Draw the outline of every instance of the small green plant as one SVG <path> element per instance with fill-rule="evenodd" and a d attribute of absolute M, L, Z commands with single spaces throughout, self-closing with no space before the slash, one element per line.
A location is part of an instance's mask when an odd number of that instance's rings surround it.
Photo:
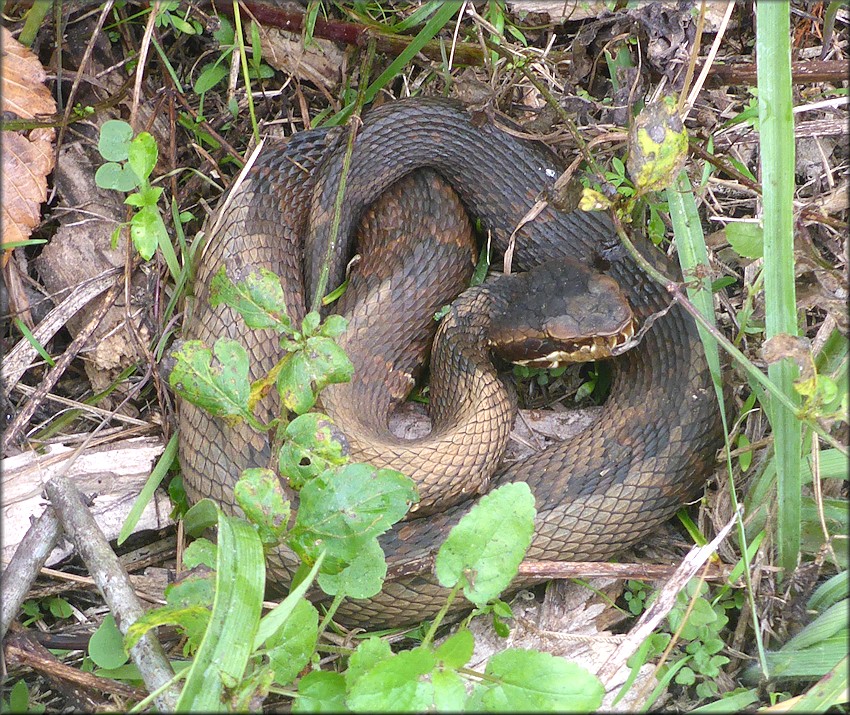
<path fill-rule="evenodd" d="M 58 620 L 70 618 L 73 612 L 69 603 L 61 597 L 54 596 L 38 600 L 28 600 L 23 603 L 21 610 L 25 617 L 21 624 L 26 627 L 30 625 L 36 621 L 41 619 L 49 613 L 54 618 Z"/>
<path fill-rule="evenodd" d="M 44 704 L 31 702 L 29 690 L 26 684 L 23 680 L 19 680 L 10 688 L 8 700 L 4 699 L 0 700 L 0 711 L 5 712 L 28 713 L 42 713 L 46 710 Z"/>
<path fill-rule="evenodd" d="M 156 27 L 165 29 L 172 27 L 177 31 L 189 35 L 201 34 L 203 28 L 200 22 L 193 18 L 190 21 L 188 17 L 191 11 L 191 7 L 187 7 L 185 12 L 182 16 L 178 13 L 181 9 L 181 2 L 178 0 L 169 0 L 160 3 L 155 21 Z"/>
<path fill-rule="evenodd" d="M 725 611 L 732 609 L 740 609 L 745 598 L 742 591 L 728 591 L 711 601 L 707 584 L 693 579 L 677 595 L 675 605 L 668 616 L 669 632 L 660 631 L 651 635 L 628 663 L 634 669 L 648 660 L 659 657 L 668 647 L 673 634 L 678 633 L 677 644 L 659 670 L 658 677 L 661 683 L 672 681 L 686 689 L 693 688 L 693 698 L 698 701 L 716 697 L 718 693 L 716 679 L 719 675 L 721 667 L 729 662 L 729 658 L 719 652 L 726 646 L 720 635 L 730 621 Z M 627 586 L 633 597 L 627 599 L 630 610 L 634 613 L 652 600 L 640 582 L 629 581 Z"/>
<path fill-rule="evenodd" d="M 179 275 L 180 271 L 166 227 L 157 204 L 164 189 L 152 186 L 150 178 L 158 158 L 158 149 L 155 138 L 147 132 L 141 132 L 135 136 L 132 127 L 126 122 L 119 120 L 109 120 L 102 125 L 98 145 L 98 150 L 107 163 L 100 166 L 95 175 L 95 181 L 98 187 L 129 193 L 124 202 L 137 209 L 130 221 L 130 234 L 134 245 L 144 260 L 150 260 L 158 248 L 162 251 L 174 276 Z M 125 224 L 120 224 L 112 235 L 113 246 L 117 243 L 118 237 Z"/>
<path fill-rule="evenodd" d="M 224 78 L 228 76 L 230 59 L 234 49 L 238 51 L 239 45 L 236 41 L 235 33 L 232 23 L 225 17 L 219 17 L 220 27 L 212 33 L 214 38 L 219 44 L 220 53 L 214 61 L 204 65 L 193 86 L 193 91 L 201 97 L 198 113 L 199 118 L 203 118 L 204 95 L 219 84 Z M 271 78 L 274 74 L 274 70 L 268 65 L 262 61 L 262 51 L 258 25 L 251 23 L 251 54 L 248 60 L 248 76 L 252 79 L 259 80 Z M 235 117 L 234 107 L 230 108 Z"/>
<path fill-rule="evenodd" d="M 644 610 L 646 606 L 646 602 L 650 592 L 646 584 L 641 581 L 633 580 L 628 580 L 625 585 L 626 589 L 623 595 L 628 607 L 629 612 L 635 616 L 640 615 Z"/>

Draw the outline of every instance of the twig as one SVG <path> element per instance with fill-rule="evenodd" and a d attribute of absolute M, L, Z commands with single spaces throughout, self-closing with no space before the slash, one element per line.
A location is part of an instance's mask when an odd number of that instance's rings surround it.
<path fill-rule="evenodd" d="M 376 43 L 376 51 L 392 55 L 398 55 L 413 41 L 414 37 L 388 34 L 357 23 L 317 19 L 313 29 L 313 37 L 365 48 L 371 39 Z M 304 14 L 299 12 L 288 12 L 264 3 L 243 0 L 242 4 L 260 23 L 283 30 L 295 33 L 301 33 L 304 25 Z M 479 46 L 469 43 L 458 42 L 453 45 L 454 59 L 461 64 L 480 65 L 483 61 L 483 54 Z M 434 61 L 443 61 L 441 42 L 431 40 L 420 50 L 423 55 Z M 232 13 L 232 9 L 225 4 L 221 9 L 228 14 Z"/>
<path fill-rule="evenodd" d="M 43 513 L 30 527 L 16 549 L 15 553 L 2 575 L 2 599 L 0 599 L 0 641 L 4 638 L 13 620 L 50 554 L 56 545 L 61 535 L 61 529 L 54 510 L 48 506 Z"/>
<path fill-rule="evenodd" d="M 121 633 L 126 635 L 129 627 L 144 615 L 144 610 L 137 598 L 126 571 L 112 550 L 77 490 L 69 480 L 58 475 L 45 484 L 45 489 L 65 534 L 74 544 L 110 610 Z M 155 691 L 174 677 L 174 673 L 166 655 L 153 632 L 147 632 L 130 650 L 130 655 L 141 674 L 149 691 Z M 165 711 L 173 710 L 179 694 L 174 686 L 157 695 L 156 702 L 158 709 Z"/>
<path fill-rule="evenodd" d="M 33 331 L 33 336 L 39 344 L 44 345 L 64 326 L 69 318 L 115 283 L 119 269 L 112 269 L 76 287 L 58 306 L 51 310 Z M 4 357 L 2 393 L 7 397 L 39 353 L 28 339 L 22 338 Z"/>
<path fill-rule="evenodd" d="M 2 439 L 2 453 L 7 453 L 31 418 L 37 407 L 52 389 L 68 367 L 71 362 L 90 338 L 116 299 L 121 289 L 121 283 L 115 283 L 104 296 L 101 304 L 95 311 L 92 317 L 77 335 L 56 363 L 55 367 L 47 374 L 34 395 L 17 415 L 9 426 Z"/>
<path fill-rule="evenodd" d="M 9 662 L 25 666 L 41 673 L 55 684 L 57 689 L 67 692 L 67 684 L 74 688 L 78 687 L 100 695 L 106 693 L 130 701 L 138 701 L 145 695 L 142 691 L 110 678 L 103 678 L 61 662 L 47 649 L 25 632 L 16 632 L 9 636 L 4 645 L 4 655 Z M 78 703 L 78 707 L 90 707 L 98 703 Z M 81 693 L 75 693 L 72 696 L 76 701 Z M 86 695 L 86 701 L 90 700 Z"/>

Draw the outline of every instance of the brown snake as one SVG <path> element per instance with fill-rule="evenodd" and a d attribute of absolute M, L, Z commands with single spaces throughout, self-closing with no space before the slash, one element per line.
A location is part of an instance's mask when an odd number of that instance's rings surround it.
<path fill-rule="evenodd" d="M 604 271 L 624 290 L 638 323 L 658 317 L 636 347 L 615 360 L 612 391 L 598 420 L 571 441 L 555 444 L 524 461 L 500 467 L 490 486 L 525 480 L 536 498 L 537 520 L 528 559 L 604 560 L 642 539 L 698 491 L 710 473 L 722 436 L 714 391 L 694 324 L 618 245 L 609 217 L 600 213 L 562 213 L 549 206 L 517 232 L 513 266 L 523 271 L 553 259 L 570 258 Z M 313 130 L 297 134 L 287 142 L 267 142 L 241 184 L 233 187 L 218 213 L 197 271 L 194 311 L 184 327 L 184 336 L 212 344 L 219 336 L 240 339 L 253 356 L 252 380 L 268 371 L 278 361 L 276 338 L 245 329 L 240 319 L 224 306 L 208 306 L 209 281 L 223 263 L 234 280 L 260 265 L 276 272 L 288 289 L 289 315 L 298 322 L 305 313 L 305 295 L 312 296 L 327 249 L 343 155 L 337 131 Z M 479 219 L 499 253 L 504 252 L 512 233 L 540 196 L 545 196 L 562 170 L 560 161 L 544 146 L 512 136 L 485 121 L 479 122 L 454 101 L 422 98 L 390 103 L 367 113 L 353 149 L 339 229 L 341 245 L 331 253 L 330 288 L 341 283 L 355 228 L 368 209 L 385 191 L 416 169 L 432 169 L 456 191 L 469 215 Z M 435 614 L 446 596 L 428 571 L 410 566 L 428 562 L 452 526 L 470 508 L 467 501 L 432 515 L 399 524 L 381 539 L 391 571 L 382 593 L 368 601 L 350 601 L 337 612 L 341 621 L 376 627 L 414 622 Z M 244 426 L 230 426 L 183 401 L 179 404 L 180 456 L 186 489 L 191 500 L 210 497 L 234 512 L 233 485 L 243 469 L 272 463 L 269 440 Z M 285 586 L 297 560 L 283 549 L 270 557 L 271 577 Z M 638 245 L 643 255 L 671 274 L 676 273 L 653 247 Z M 441 292 L 430 297 L 438 306 L 447 300 Z"/>

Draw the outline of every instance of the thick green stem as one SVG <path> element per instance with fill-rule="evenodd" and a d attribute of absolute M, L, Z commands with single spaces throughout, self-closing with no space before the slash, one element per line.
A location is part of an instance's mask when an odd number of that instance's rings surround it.
<path fill-rule="evenodd" d="M 795 147 L 792 95 L 790 41 L 790 6 L 788 1 L 757 2 L 757 33 L 756 37 L 761 170 L 763 191 L 765 302 L 766 338 L 783 334 L 798 335 L 794 269 L 793 222 Z M 801 499 L 800 468 L 801 464 L 802 424 L 794 412 L 784 409 L 772 398 L 766 407 L 774 435 L 778 498 L 778 560 L 786 577 L 796 568 L 800 549 Z M 770 380 L 796 408 L 800 399 L 793 388 L 800 371 L 792 360 L 786 358 L 768 366 Z"/>

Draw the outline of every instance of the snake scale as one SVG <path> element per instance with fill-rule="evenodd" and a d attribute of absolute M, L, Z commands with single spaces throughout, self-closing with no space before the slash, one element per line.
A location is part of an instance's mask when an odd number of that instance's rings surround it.
<path fill-rule="evenodd" d="M 520 462 L 500 466 L 489 486 L 525 480 L 536 498 L 535 534 L 526 558 L 560 560 L 604 560 L 643 539 L 701 488 L 711 471 L 722 436 L 719 414 L 705 357 L 692 321 L 619 245 L 609 215 L 599 212 L 561 212 L 551 206 L 517 230 L 513 266 L 523 272 L 555 259 L 572 259 L 602 271 L 623 289 L 639 325 L 656 318 L 637 346 L 614 360 L 610 395 L 597 421 L 570 441 L 554 444 Z M 184 327 L 184 337 L 212 343 L 219 336 L 241 340 L 253 356 L 252 380 L 268 371 L 278 359 L 275 336 L 248 331 L 228 307 L 208 305 L 209 282 L 222 264 L 234 280 L 260 265 L 280 274 L 292 319 L 300 320 L 313 293 L 329 244 L 336 196 L 342 171 L 344 144 L 339 130 L 304 130 L 285 141 L 268 140 L 242 181 L 233 186 L 219 210 L 197 269 L 194 308 Z M 394 101 L 366 112 L 352 152 L 339 224 L 340 245 L 331 254 L 329 287 L 342 282 L 355 229 L 382 195 L 417 170 L 428 169 L 454 190 L 470 216 L 477 219 L 499 254 L 504 252 L 514 231 L 540 196 L 547 196 L 563 169 L 560 160 L 544 145 L 518 137 L 476 117 L 454 100 L 420 98 Z M 428 562 L 453 525 L 470 508 L 468 500 L 429 515 L 398 524 L 380 539 L 391 573 L 381 594 L 367 601 L 347 601 L 337 613 L 339 621 L 375 628 L 416 622 L 435 614 L 447 594 L 429 572 L 409 566 Z M 178 405 L 179 451 L 187 494 L 192 501 L 209 496 L 234 513 L 233 485 L 242 469 L 272 463 L 268 437 L 212 417 L 184 401 Z M 270 556 L 271 578 L 285 586 L 297 561 L 282 549 Z M 672 276 L 677 272 L 653 246 L 637 244 L 642 254 Z M 471 260 L 469 248 L 458 238 L 455 251 L 466 265 L 454 278 L 463 283 Z M 438 305 L 450 299 L 440 292 L 428 298 Z M 365 415 L 372 409 L 362 405 L 356 410 Z"/>

